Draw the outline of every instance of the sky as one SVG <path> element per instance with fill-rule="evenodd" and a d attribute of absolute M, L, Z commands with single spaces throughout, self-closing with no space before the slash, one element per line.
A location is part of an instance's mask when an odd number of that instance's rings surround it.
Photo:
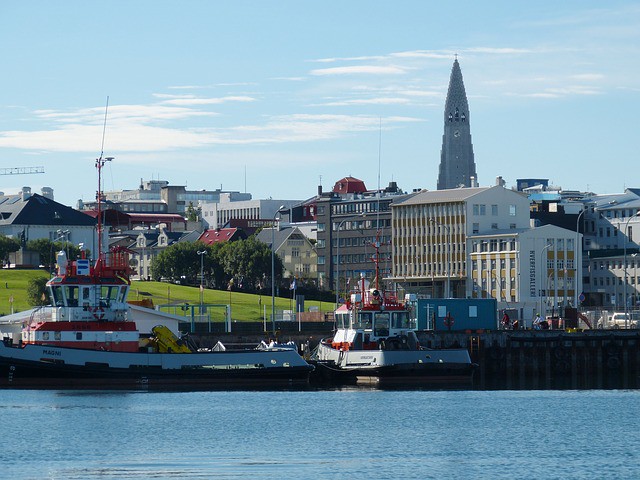
<path fill-rule="evenodd" d="M 95 161 L 101 154 L 114 158 L 103 170 L 104 190 L 136 189 L 141 180 L 161 179 L 191 190 L 216 189 L 249 192 L 256 199 L 307 199 L 349 174 L 364 181 L 369 190 L 395 181 L 402 190 L 436 189 L 444 122 L 444 106 L 453 60 L 458 55 L 469 103 L 469 117 L 479 184 L 490 187 L 500 175 L 511 188 L 518 178 L 546 178 L 563 189 L 613 193 L 640 186 L 637 179 L 640 96 L 640 3 L 634 1 L 542 0 L 536 2 L 459 0 L 451 2 L 425 0 L 225 1 L 7 1 L 0 2 L 0 169 L 44 166 L 44 174 L 0 175 L 0 191 L 10 195 L 29 185 L 36 194 L 44 186 L 53 188 L 55 200 L 70 206 L 94 199 L 97 188 Z"/>

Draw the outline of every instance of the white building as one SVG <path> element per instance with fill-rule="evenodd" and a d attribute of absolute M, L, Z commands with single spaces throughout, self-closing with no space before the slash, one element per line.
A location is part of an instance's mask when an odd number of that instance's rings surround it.
<path fill-rule="evenodd" d="M 221 193 L 220 198 L 218 202 L 201 202 L 199 205 L 202 211 L 201 214 L 205 228 L 214 229 L 224 227 L 230 219 L 235 219 L 252 220 L 269 219 L 273 219 L 277 212 L 282 207 L 289 209 L 301 202 L 298 200 L 275 200 L 271 199 L 257 200 L 247 199 L 245 194 L 238 195 L 234 193 Z"/>

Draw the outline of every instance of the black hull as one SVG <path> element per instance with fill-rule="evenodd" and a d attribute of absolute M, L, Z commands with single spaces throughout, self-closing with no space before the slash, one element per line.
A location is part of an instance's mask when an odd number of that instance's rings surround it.
<path fill-rule="evenodd" d="M 144 367 L 123 369 L 95 366 L 78 366 L 40 362 L 18 361 L 14 359 L 0 358 L 0 388 L 42 388 L 65 389 L 146 389 L 158 390 L 209 389 L 277 388 L 307 385 L 312 366 L 296 367 L 276 367 L 249 369 L 225 369 L 189 368 L 178 370 L 165 370 L 155 367 Z"/>
<path fill-rule="evenodd" d="M 432 385 L 436 386 L 471 385 L 475 368 L 473 364 L 448 365 L 436 364 L 411 364 L 382 366 L 375 368 L 353 368 L 345 369 L 335 366 L 334 362 L 313 361 L 309 362 L 316 367 L 311 376 L 311 383 L 328 383 L 342 385 L 353 385 L 357 384 L 382 386 L 389 385 Z"/>

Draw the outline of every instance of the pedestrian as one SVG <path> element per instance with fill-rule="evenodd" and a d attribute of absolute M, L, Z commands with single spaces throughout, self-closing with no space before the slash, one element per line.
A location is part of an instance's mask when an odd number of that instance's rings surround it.
<path fill-rule="evenodd" d="M 507 312 L 505 311 L 503 316 L 502 319 L 502 326 L 504 330 L 508 330 L 512 327 L 511 326 L 510 318 Z"/>
<path fill-rule="evenodd" d="M 533 328 L 536 330 L 540 330 L 541 328 L 542 319 L 539 313 L 536 313 L 536 316 L 533 322 Z"/>

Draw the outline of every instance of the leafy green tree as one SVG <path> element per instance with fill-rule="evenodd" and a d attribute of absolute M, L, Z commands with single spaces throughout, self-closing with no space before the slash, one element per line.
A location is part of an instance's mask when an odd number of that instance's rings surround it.
<path fill-rule="evenodd" d="M 75 259 L 79 257 L 81 253 L 80 247 L 69 242 L 52 242 L 51 240 L 44 238 L 28 241 L 26 246 L 26 248 L 38 252 L 40 257 L 40 262 L 46 268 L 51 270 L 57 261 L 57 255 L 59 251 L 63 250 L 66 252 L 69 259 Z"/>
<path fill-rule="evenodd" d="M 267 282 L 270 284 L 271 271 L 271 251 L 268 245 L 251 236 L 245 240 L 241 240 L 227 244 L 223 262 L 226 273 L 233 278 L 235 285 L 242 285 L 242 289 L 255 290 L 264 287 Z M 276 255 L 274 259 L 274 265 L 277 282 L 281 281 L 283 269 L 283 265 L 281 259 Z"/>
<path fill-rule="evenodd" d="M 215 259 L 206 245 L 201 242 L 179 242 L 168 247 L 161 252 L 155 259 L 152 265 L 152 278 L 157 281 L 163 278 L 173 281 L 179 281 L 194 285 L 199 283 L 199 279 L 201 263 L 201 259 L 197 251 L 207 251 L 202 260 L 204 269 L 205 282 L 210 276 L 210 272 L 215 266 Z"/>
<path fill-rule="evenodd" d="M 4 235 L 0 235 L 0 260 L 4 263 L 8 262 L 8 258 L 10 253 L 18 251 L 20 249 L 20 245 L 19 241 L 13 238 L 8 237 Z"/>
<path fill-rule="evenodd" d="M 46 291 L 46 284 L 49 278 L 43 277 L 38 277 L 30 280 L 27 286 L 27 300 L 30 305 L 35 306 L 39 306 L 46 305 L 50 302 Z"/>

